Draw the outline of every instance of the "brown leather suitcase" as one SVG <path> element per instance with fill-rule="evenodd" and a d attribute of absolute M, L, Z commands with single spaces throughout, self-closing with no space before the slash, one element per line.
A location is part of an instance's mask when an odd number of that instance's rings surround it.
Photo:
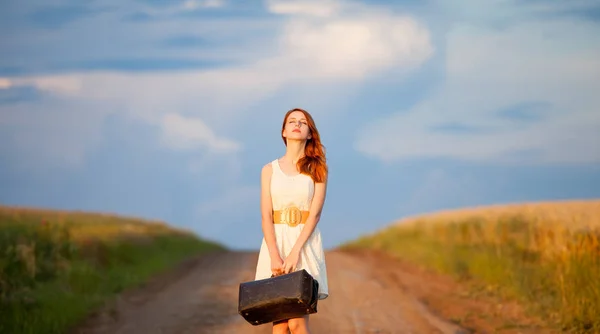
<path fill-rule="evenodd" d="M 313 278 L 305 269 L 269 278 L 240 283 L 239 292 L 238 313 L 247 321 L 254 326 L 276 321 L 303 316 L 307 314 L 312 314 L 317 312 L 318 293 L 318 281 Z"/>

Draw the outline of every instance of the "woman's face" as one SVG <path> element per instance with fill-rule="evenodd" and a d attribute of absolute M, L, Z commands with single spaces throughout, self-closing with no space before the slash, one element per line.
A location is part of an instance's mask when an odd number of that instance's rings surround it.
<path fill-rule="evenodd" d="M 286 120 L 285 126 L 283 134 L 286 139 L 290 140 L 305 140 L 310 139 L 310 130 L 308 125 L 308 121 L 305 116 L 301 111 L 295 111 L 290 114 Z"/>

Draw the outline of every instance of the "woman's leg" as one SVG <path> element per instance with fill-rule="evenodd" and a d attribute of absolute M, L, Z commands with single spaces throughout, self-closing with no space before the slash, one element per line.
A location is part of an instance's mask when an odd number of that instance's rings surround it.
<path fill-rule="evenodd" d="M 308 323 L 309 318 L 308 314 L 300 318 L 298 318 L 288 319 L 288 326 L 292 334 L 310 334 Z"/>
<path fill-rule="evenodd" d="M 289 334 L 288 320 L 280 320 L 282 321 L 277 321 L 273 323 L 273 329 L 272 333 L 275 334 Z"/>

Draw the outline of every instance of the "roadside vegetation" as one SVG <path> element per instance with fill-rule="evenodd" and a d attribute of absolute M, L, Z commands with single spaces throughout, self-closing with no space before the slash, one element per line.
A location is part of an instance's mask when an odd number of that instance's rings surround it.
<path fill-rule="evenodd" d="M 497 296 L 519 301 L 529 312 L 547 321 L 548 325 L 559 331 L 579 333 L 600 333 L 600 200 L 533 203 L 485 207 L 436 213 L 402 220 L 386 228 L 343 245 L 341 249 L 371 249 L 385 252 L 393 256 L 455 277 L 460 280 L 480 283 Z"/>
<path fill-rule="evenodd" d="M 26 208 L 0 207 L 0 333 L 64 333 L 109 299 L 125 289 L 141 284 L 153 275 L 175 266 L 183 260 L 203 252 L 223 249 L 222 245 L 202 239 L 190 232 L 174 228 L 162 222 L 94 213 L 57 211 Z"/>

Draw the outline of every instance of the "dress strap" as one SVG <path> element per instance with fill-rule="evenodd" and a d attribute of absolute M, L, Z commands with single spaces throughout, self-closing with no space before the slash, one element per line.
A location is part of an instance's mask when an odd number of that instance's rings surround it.
<path fill-rule="evenodd" d="M 271 162 L 273 170 L 276 171 L 282 172 L 281 171 L 281 169 L 278 162 L 278 159 L 276 159 Z"/>

